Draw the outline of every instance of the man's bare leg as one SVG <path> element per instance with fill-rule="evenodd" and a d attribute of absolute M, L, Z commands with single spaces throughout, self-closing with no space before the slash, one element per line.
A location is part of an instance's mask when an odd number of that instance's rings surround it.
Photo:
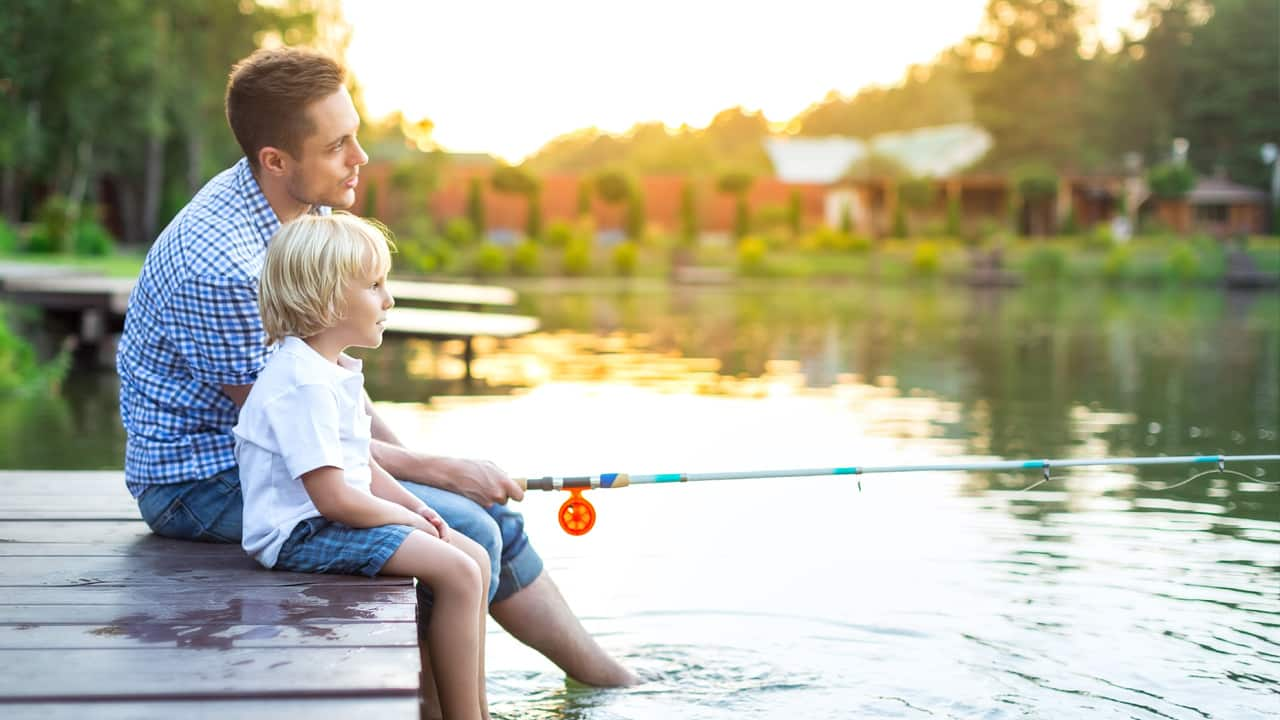
<path fill-rule="evenodd" d="M 544 570 L 533 582 L 490 608 L 491 616 L 514 637 L 544 655 L 578 682 L 599 687 L 612 687 L 633 685 L 639 682 L 636 676 L 604 651 L 571 611 L 549 574 Z"/>

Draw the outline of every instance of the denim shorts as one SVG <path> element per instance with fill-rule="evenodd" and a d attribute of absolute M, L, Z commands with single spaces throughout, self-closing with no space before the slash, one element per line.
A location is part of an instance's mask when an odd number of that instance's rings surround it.
<path fill-rule="evenodd" d="M 499 580 L 490 584 L 490 603 L 500 602 L 534 581 L 545 567 L 524 531 L 523 516 L 504 505 L 494 505 L 487 510 L 461 495 L 413 482 L 401 482 L 404 487 L 437 511 L 452 528 L 480 544 L 491 557 L 491 576 Z M 159 535 L 178 539 L 239 544 L 241 540 L 243 505 L 237 468 L 233 467 L 206 480 L 151 486 L 137 499 L 142 516 L 152 530 Z"/>
<path fill-rule="evenodd" d="M 404 525 L 386 525 L 367 528 L 355 528 L 318 517 L 304 520 L 295 527 L 281 548 L 274 569 L 298 572 L 376 576 L 388 560 L 402 544 L 414 528 Z"/>

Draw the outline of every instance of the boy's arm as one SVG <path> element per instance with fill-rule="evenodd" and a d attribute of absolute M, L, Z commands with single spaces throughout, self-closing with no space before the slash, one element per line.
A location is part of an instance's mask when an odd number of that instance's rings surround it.
<path fill-rule="evenodd" d="M 364 493 L 348 485 L 340 468 L 326 465 L 303 474 L 301 478 L 305 489 L 318 510 L 326 519 L 342 523 L 355 528 L 367 528 L 393 524 L 407 525 L 439 537 L 440 531 L 424 517 L 397 503 Z"/>
<path fill-rule="evenodd" d="M 371 492 L 376 496 L 402 506 L 425 519 L 437 529 L 442 539 L 447 539 L 448 531 L 448 525 L 439 514 L 420 499 L 407 490 L 370 457 L 370 466 L 372 475 Z"/>

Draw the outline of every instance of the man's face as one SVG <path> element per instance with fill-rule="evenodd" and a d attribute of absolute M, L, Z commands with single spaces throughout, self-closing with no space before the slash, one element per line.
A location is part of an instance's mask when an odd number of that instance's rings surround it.
<path fill-rule="evenodd" d="M 359 118 L 348 91 L 342 88 L 329 96 L 310 105 L 307 112 L 314 130 L 303 142 L 298 155 L 290 166 L 287 183 L 290 195 L 300 203 L 346 209 L 355 203 L 359 168 L 369 160 L 356 138 L 359 124 Z"/>

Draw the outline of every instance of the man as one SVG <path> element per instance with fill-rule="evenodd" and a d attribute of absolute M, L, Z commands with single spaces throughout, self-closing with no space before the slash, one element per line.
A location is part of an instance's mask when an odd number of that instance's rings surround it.
<path fill-rule="evenodd" d="M 233 67 L 226 95 L 227 120 L 246 157 L 211 180 L 161 233 L 146 259 L 130 301 L 118 353 L 121 416 L 127 433 L 125 479 L 151 529 L 164 536 L 215 542 L 240 542 L 242 505 L 231 431 L 239 409 L 273 348 L 266 347 L 257 308 L 257 281 L 269 239 L 281 225 L 305 213 L 352 206 L 362 166 L 369 160 L 356 139 L 359 119 L 345 84 L 345 71 L 328 57 L 301 49 L 257 51 Z M 372 419 L 374 459 L 456 529 L 484 546 L 494 563 L 491 615 L 515 637 L 539 651 L 579 682 L 600 686 L 632 685 L 637 678 L 603 651 L 573 615 L 524 533 L 522 517 L 504 506 L 508 499 L 521 499 L 523 490 L 491 462 L 431 456 L 404 446 L 365 399 Z"/>

